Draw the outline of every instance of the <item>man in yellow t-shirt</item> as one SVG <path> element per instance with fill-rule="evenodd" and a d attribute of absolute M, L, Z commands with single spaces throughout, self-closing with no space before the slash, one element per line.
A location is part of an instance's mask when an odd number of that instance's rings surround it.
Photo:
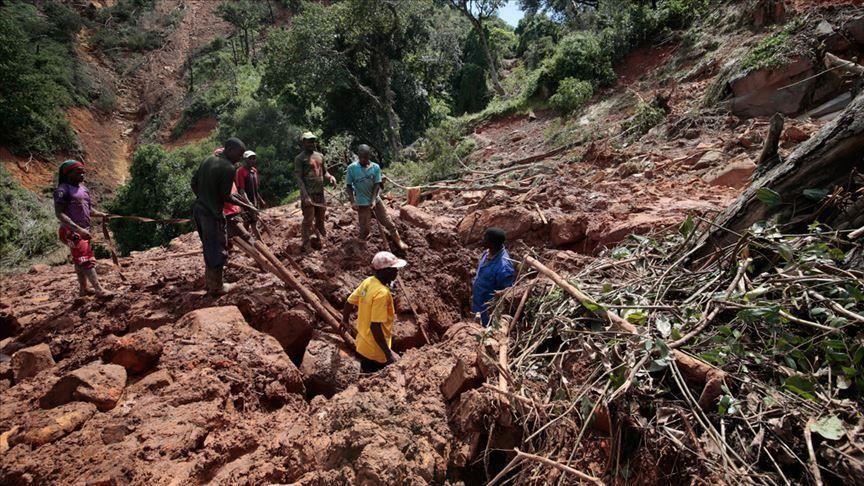
<path fill-rule="evenodd" d="M 376 275 L 366 278 L 349 297 L 343 307 L 342 314 L 342 325 L 347 329 L 353 306 L 358 307 L 356 346 L 356 350 L 361 360 L 361 369 L 365 374 L 378 371 L 388 364 L 395 362 L 400 357 L 391 348 L 393 324 L 395 319 L 395 308 L 389 285 L 396 279 L 399 269 L 408 263 L 389 252 L 378 252 L 371 263 Z"/>

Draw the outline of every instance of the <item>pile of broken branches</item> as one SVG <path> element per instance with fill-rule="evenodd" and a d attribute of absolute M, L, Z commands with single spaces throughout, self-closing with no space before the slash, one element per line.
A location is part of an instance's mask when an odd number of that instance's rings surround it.
<path fill-rule="evenodd" d="M 565 280 L 529 256 L 525 262 L 552 281 L 539 280 L 516 288 L 515 295 L 527 295 L 512 319 L 498 312 L 502 346 L 500 395 L 508 399 L 521 433 L 521 447 L 510 452 L 510 464 L 492 481 L 497 484 L 569 484 L 580 481 L 615 483 L 635 482 L 796 484 L 859 483 L 864 479 L 864 365 L 864 277 L 862 248 L 844 234 L 814 223 L 806 234 L 781 234 L 773 225 L 757 225 L 724 250 L 697 260 L 697 241 L 713 224 L 699 218 L 686 220 L 677 231 L 630 239 Z"/>

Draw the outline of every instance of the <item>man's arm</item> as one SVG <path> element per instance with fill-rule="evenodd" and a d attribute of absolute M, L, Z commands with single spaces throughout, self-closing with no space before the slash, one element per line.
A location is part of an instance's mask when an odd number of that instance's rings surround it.
<path fill-rule="evenodd" d="M 349 323 L 350 319 L 353 309 L 354 305 L 347 300 L 346 301 L 343 306 L 342 311 L 342 317 L 341 324 L 346 330 L 350 330 Z"/>
<path fill-rule="evenodd" d="M 303 180 L 302 162 L 299 158 L 295 158 L 295 170 L 294 172 L 295 180 L 300 191 L 301 199 L 302 201 L 306 201 L 310 200 L 305 184 Z"/>
<path fill-rule="evenodd" d="M 382 187 L 382 183 L 378 182 L 379 183 L 376 183 L 374 187 L 373 192 L 371 203 L 371 207 L 373 207 L 374 208 L 377 204 L 378 200 Z"/>
<path fill-rule="evenodd" d="M 387 344 L 384 335 L 382 327 L 382 323 L 376 322 L 372 322 L 370 325 L 370 331 L 376 343 L 384 353 L 387 361 L 387 363 L 393 363 L 398 359 L 398 355 L 391 350 Z"/>
<path fill-rule="evenodd" d="M 83 239 L 88 240 L 92 238 L 89 231 L 75 224 L 67 214 L 65 214 L 66 204 L 55 202 L 54 206 L 55 210 L 55 215 L 59 221 L 67 226 L 80 235 Z"/>

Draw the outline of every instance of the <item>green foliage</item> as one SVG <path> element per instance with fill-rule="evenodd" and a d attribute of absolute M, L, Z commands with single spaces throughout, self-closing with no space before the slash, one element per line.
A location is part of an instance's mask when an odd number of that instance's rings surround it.
<path fill-rule="evenodd" d="M 593 85 L 589 82 L 574 78 L 565 78 L 560 83 L 556 92 L 549 100 L 549 105 L 555 109 L 562 113 L 571 113 L 586 103 L 593 95 Z"/>
<path fill-rule="evenodd" d="M 622 130 L 626 134 L 628 139 L 637 139 L 649 131 L 655 126 L 663 122 L 665 118 L 666 114 L 664 110 L 650 103 L 640 102 L 636 108 L 635 114 L 622 124 Z"/>
<path fill-rule="evenodd" d="M 449 119 L 440 125 L 429 129 L 424 138 L 420 141 L 418 151 L 419 155 L 418 160 L 401 161 L 392 165 L 387 171 L 387 175 L 404 184 L 415 186 L 453 178 L 461 173 L 463 169 L 459 161 L 467 157 L 476 148 L 473 139 L 464 137 L 464 125 L 456 119 Z"/>
<path fill-rule="evenodd" d="M 56 231 L 57 225 L 49 201 L 42 201 L 33 193 L 21 187 L 1 165 L 0 167 L 0 267 L 11 267 L 19 265 L 28 260 L 45 254 L 59 246 Z"/>
<path fill-rule="evenodd" d="M 556 91 L 559 83 L 566 78 L 575 78 L 588 81 L 597 86 L 608 85 L 616 78 L 612 66 L 612 60 L 609 53 L 602 48 L 599 38 L 593 34 L 585 32 L 577 32 L 565 36 L 557 46 L 553 55 L 544 61 L 540 68 L 542 72 L 538 81 L 540 85 L 552 93 Z"/>
<path fill-rule="evenodd" d="M 456 114 L 472 113 L 482 110 L 487 104 L 489 97 L 489 91 L 486 81 L 486 70 L 477 64 L 469 63 L 463 66 L 456 78 L 456 96 L 454 100 L 454 110 Z"/>
<path fill-rule="evenodd" d="M 122 215 L 135 215 L 158 219 L 189 218 L 194 198 L 190 185 L 193 172 L 213 148 L 203 144 L 190 146 L 170 153 L 158 145 L 140 145 L 134 155 L 128 181 L 119 189 L 115 198 L 107 207 L 108 211 Z M 144 223 L 116 220 L 111 223 L 120 251 L 127 255 L 130 251 L 140 250 L 167 243 L 171 239 L 191 230 L 191 225 L 163 225 L 155 223 Z"/>
<path fill-rule="evenodd" d="M 292 162 L 301 149 L 299 142 L 301 133 L 306 130 L 294 124 L 272 99 L 263 101 L 251 101 L 242 106 L 233 113 L 222 118 L 219 130 L 219 140 L 225 139 L 231 136 L 236 136 L 258 153 L 259 167 L 261 174 L 261 195 L 270 205 L 278 202 L 296 187 L 293 175 L 294 166 Z"/>
<path fill-rule="evenodd" d="M 274 98 L 295 124 L 308 126 L 316 121 L 324 138 L 339 133 L 348 133 L 382 150 L 385 158 L 393 157 L 400 147 L 420 134 L 428 125 L 431 112 L 430 97 L 442 94 L 449 72 L 435 67 L 445 65 L 440 56 L 424 56 L 427 42 L 434 38 L 432 21 L 438 18 L 433 4 L 417 0 L 400 2 L 399 8 L 391 10 L 387 3 L 348 0 L 327 5 L 307 3 L 288 29 L 269 31 L 264 51 L 265 71 L 259 96 Z M 437 38 L 441 42 L 452 45 L 447 39 Z"/>
<path fill-rule="evenodd" d="M 750 50 L 741 62 L 741 70 L 746 71 L 779 67 L 789 62 L 791 30 L 786 28 L 764 38 Z"/>
<path fill-rule="evenodd" d="M 179 23 L 181 13 L 177 9 L 175 14 L 164 16 L 155 10 L 155 0 L 119 0 L 114 6 L 97 10 L 95 21 L 100 27 L 93 33 L 92 40 L 93 44 L 102 51 L 112 51 L 125 50 L 135 52 L 143 52 L 160 47 L 167 30 Z"/>
<path fill-rule="evenodd" d="M 12 2 L 0 8 L 0 143 L 17 153 L 30 151 L 46 155 L 60 149 L 72 152 L 77 150 L 76 138 L 62 112 L 62 108 L 87 101 L 86 75 L 82 72 L 74 56 L 69 38 L 80 25 L 80 19 L 69 10 L 52 2 L 44 4 L 50 15 L 43 15 L 35 6 L 21 2 Z"/>

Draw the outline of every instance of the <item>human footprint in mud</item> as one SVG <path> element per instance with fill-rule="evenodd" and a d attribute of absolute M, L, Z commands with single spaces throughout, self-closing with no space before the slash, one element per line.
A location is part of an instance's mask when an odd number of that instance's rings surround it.
<path fill-rule="evenodd" d="M 397 279 L 398 269 L 408 265 L 406 261 L 398 258 L 390 252 L 378 252 L 371 263 L 376 274 L 364 280 L 347 299 L 342 309 L 342 325 L 347 329 L 353 306 L 358 308 L 357 324 L 356 351 L 360 357 L 362 372 L 367 373 L 377 372 L 400 358 L 391 350 L 392 334 L 395 317 L 394 303 L 389 285 Z"/>
<path fill-rule="evenodd" d="M 74 266 L 79 285 L 79 292 L 81 296 L 89 295 L 88 281 L 98 297 L 109 297 L 113 294 L 104 290 L 99 281 L 95 268 L 96 261 L 91 244 L 91 235 L 89 231 L 91 224 L 91 216 L 102 217 L 106 215 L 91 208 L 92 202 L 88 189 L 83 183 L 85 178 L 85 170 L 83 162 L 68 160 L 61 164 L 58 173 L 58 185 L 53 194 L 55 214 L 60 222 L 59 233 L 60 240 L 70 248 Z"/>

